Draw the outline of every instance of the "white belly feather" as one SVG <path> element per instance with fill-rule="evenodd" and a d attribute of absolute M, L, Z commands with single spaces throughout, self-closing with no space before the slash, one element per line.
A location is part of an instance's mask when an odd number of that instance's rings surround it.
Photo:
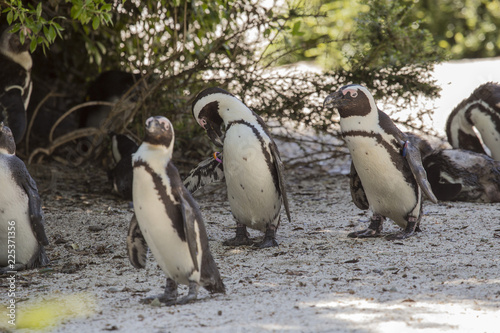
<path fill-rule="evenodd" d="M 15 238 L 11 239 L 15 242 L 15 255 L 16 263 L 26 264 L 38 250 L 39 246 L 31 227 L 31 223 L 29 218 L 28 197 L 25 191 L 17 185 L 7 164 L 5 158 L 0 158 L 0 182 L 1 186 L 0 195 L 0 266 L 7 266 L 8 262 L 8 252 L 8 221 L 15 221 Z"/>
<path fill-rule="evenodd" d="M 406 220 L 403 218 L 409 213 L 418 218 L 420 207 L 420 201 L 417 206 L 418 199 L 415 195 L 414 189 L 408 185 L 401 173 L 392 162 L 390 156 L 382 145 L 378 144 L 374 138 L 357 136 L 357 137 L 350 136 L 345 139 L 349 149 L 357 172 L 360 178 L 372 211 L 392 219 L 397 224 L 402 227 L 406 227 Z"/>
<path fill-rule="evenodd" d="M 199 282 L 200 278 L 200 272 L 194 270 L 194 266 L 191 257 L 187 242 L 183 242 L 178 236 L 155 189 L 151 175 L 142 167 L 135 167 L 133 179 L 133 199 L 135 212 L 140 228 L 147 243 L 154 257 L 167 276 L 179 283 L 187 284 L 191 281 Z M 168 185 L 167 190 L 169 197 L 174 201 L 170 191 L 170 185 L 166 177 L 162 177 L 163 183 Z M 198 267 L 201 267 L 201 250 L 198 253 Z M 200 234 L 196 224 L 195 226 L 197 234 Z M 201 248 L 200 243 L 197 248 Z"/>
<path fill-rule="evenodd" d="M 267 224 L 277 225 L 279 221 L 279 214 L 281 207 L 281 199 L 276 189 L 260 143 L 249 126 L 234 123 L 227 132 L 224 142 L 224 156 L 223 161 L 229 201 L 233 215 L 240 222 L 254 229 L 265 231 Z M 268 148 L 269 138 L 265 137 L 267 150 Z M 268 150 L 269 156 L 272 153 Z"/>

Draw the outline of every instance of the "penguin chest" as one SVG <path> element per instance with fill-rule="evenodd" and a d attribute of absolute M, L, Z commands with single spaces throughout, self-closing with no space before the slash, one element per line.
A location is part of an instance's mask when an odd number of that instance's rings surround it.
<path fill-rule="evenodd" d="M 223 161 L 229 201 L 233 215 L 241 223 L 258 230 L 265 230 L 267 224 L 278 225 L 281 206 L 281 198 L 276 186 L 277 181 L 273 179 L 274 163 L 270 147 L 270 140 L 266 135 L 255 135 L 256 129 L 243 125 L 233 125 L 226 133 L 226 137 L 224 141 L 224 156 Z"/>
<path fill-rule="evenodd" d="M 13 257 L 8 257 L 9 244 L 14 246 L 15 250 L 15 263 L 26 264 L 38 250 L 39 245 L 31 227 L 31 222 L 29 216 L 29 209 L 28 205 L 29 199 L 21 184 L 17 184 L 13 176 L 6 159 L 0 156 L 0 183 L 2 187 L 0 194 L 0 266 L 7 266 L 10 260 L 14 259 Z M 11 245 L 10 249 L 14 248 Z"/>
<path fill-rule="evenodd" d="M 406 215 L 411 212 L 413 216 L 417 216 L 420 208 L 418 196 L 415 191 L 415 185 L 409 184 L 404 176 L 402 167 L 398 167 L 394 162 L 389 151 L 373 137 L 359 136 L 346 137 L 346 141 L 352 157 L 354 165 L 359 176 L 371 209 L 375 212 L 390 218 L 400 226 L 405 228 L 406 224 Z M 401 158 L 401 164 L 405 163 L 399 155 L 397 158 Z"/>
<path fill-rule="evenodd" d="M 199 282 L 200 274 L 195 268 L 189 249 L 183 226 L 183 219 L 180 204 L 173 196 L 169 181 L 165 174 L 156 174 L 161 177 L 161 182 L 142 167 L 135 167 L 133 175 L 133 200 L 135 213 L 142 233 L 155 259 L 166 275 L 179 283 L 187 284 L 191 281 Z M 201 250 L 198 254 L 198 267 L 201 267 Z M 202 247 L 197 236 L 198 248 Z M 198 228 L 196 234 L 199 235 Z"/>

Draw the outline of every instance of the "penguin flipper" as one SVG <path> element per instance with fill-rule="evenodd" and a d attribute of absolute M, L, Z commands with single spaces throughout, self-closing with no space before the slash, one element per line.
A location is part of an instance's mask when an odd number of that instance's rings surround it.
<path fill-rule="evenodd" d="M 199 271 L 199 267 L 197 257 L 198 252 L 197 239 L 197 234 L 195 229 L 196 217 L 196 207 L 191 206 L 191 202 L 186 196 L 190 194 L 184 191 L 180 191 L 179 201 L 180 201 L 182 215 L 185 234 L 187 241 L 190 253 L 193 263 L 195 270 Z"/>
<path fill-rule="evenodd" d="M 189 192 L 193 193 L 202 187 L 211 183 L 223 181 L 225 179 L 223 167 L 223 164 L 215 159 L 214 157 L 209 157 L 198 164 L 195 168 L 191 170 L 189 174 L 186 178 L 183 183 Z M 218 158 L 222 160 L 222 153 L 219 153 Z"/>
<path fill-rule="evenodd" d="M 274 166 L 276 170 L 278 176 L 279 188 L 281 193 L 283 204 L 285 208 L 286 213 L 289 223 L 291 220 L 288 200 L 285 186 L 284 171 L 284 166 L 281 160 L 276 144 L 271 140 L 272 143 L 270 147 L 274 162 Z"/>
<path fill-rule="evenodd" d="M 148 247 L 145 239 L 141 231 L 135 214 L 133 214 L 130 223 L 127 238 L 127 253 L 130 261 L 133 266 L 138 269 L 145 268 L 146 264 L 147 255 Z"/>
<path fill-rule="evenodd" d="M 351 162 L 350 175 L 349 173 L 350 181 L 350 188 L 352 199 L 355 205 L 359 208 L 363 210 L 369 209 L 369 205 L 361 180 L 358 175 L 353 162 Z"/>
<path fill-rule="evenodd" d="M 432 190 L 431 186 L 427 179 L 427 175 L 422 163 L 421 155 L 419 149 L 413 144 L 408 141 L 406 141 L 407 144 L 405 157 L 416 180 L 420 187 L 426 195 L 433 203 L 437 203 L 438 201 Z"/>
<path fill-rule="evenodd" d="M 16 165 L 13 166 L 13 170 L 23 170 L 14 174 L 17 183 L 21 184 L 28 197 L 28 203 L 29 215 L 32 229 L 39 244 L 48 245 L 49 242 L 45 232 L 44 223 L 44 217 L 41 205 L 41 201 L 36 184 L 32 177 L 30 175 L 25 165 L 21 160 L 16 158 L 10 162 Z"/>

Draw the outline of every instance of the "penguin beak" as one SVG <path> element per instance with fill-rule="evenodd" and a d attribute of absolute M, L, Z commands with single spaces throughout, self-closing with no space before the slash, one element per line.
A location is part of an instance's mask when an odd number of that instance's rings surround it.
<path fill-rule="evenodd" d="M 149 134 L 154 135 L 159 135 L 163 132 L 167 130 L 167 129 L 164 124 L 159 121 L 156 117 L 151 117 L 147 120 L 146 125 L 146 129 Z"/>
<path fill-rule="evenodd" d="M 342 103 L 343 94 L 341 91 L 337 91 L 337 92 L 332 93 L 326 97 L 325 101 L 324 99 L 323 107 L 330 108 L 334 108 L 338 107 L 343 104 Z"/>
<path fill-rule="evenodd" d="M 220 129 L 221 125 L 220 123 L 215 122 L 208 119 L 205 119 L 206 123 L 203 127 L 206 131 L 210 139 L 215 145 L 219 147 L 223 147 L 223 141 L 222 139 L 223 135 Z"/>

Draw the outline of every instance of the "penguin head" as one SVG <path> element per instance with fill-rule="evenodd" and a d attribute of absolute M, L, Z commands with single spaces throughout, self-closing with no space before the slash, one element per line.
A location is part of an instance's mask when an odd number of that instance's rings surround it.
<path fill-rule="evenodd" d="M 221 88 L 214 87 L 208 88 L 200 92 L 196 97 L 192 105 L 192 112 L 193 116 L 200 126 L 204 128 L 212 142 L 219 147 L 223 147 L 223 136 L 221 130 L 222 122 L 227 126 L 230 122 L 238 120 L 244 120 L 251 123 L 257 122 L 255 115 L 245 104 L 233 95 Z"/>
<path fill-rule="evenodd" d="M 27 70 L 30 70 L 32 66 L 32 61 L 31 56 L 29 53 L 30 44 L 30 40 L 27 36 L 24 42 L 25 43 L 21 43 L 20 36 L 16 33 L 9 33 L 10 27 L 6 27 L 3 31 L 0 36 L 0 53 L 4 55 L 20 65 Z M 26 29 L 25 33 L 29 32 L 29 29 Z"/>
<path fill-rule="evenodd" d="M 160 116 L 154 116 L 147 119 L 145 124 L 146 126 L 146 133 L 144 141 L 152 145 L 156 145 L 163 146 L 168 149 L 172 148 L 174 140 L 174 132 L 173 127 L 171 123 L 167 118 Z"/>
<path fill-rule="evenodd" d="M 5 126 L 2 121 L 0 124 L 0 153 L 5 154 L 13 155 L 15 154 L 16 146 L 13 135 L 9 127 Z"/>
<path fill-rule="evenodd" d="M 353 116 L 366 116 L 373 111 L 377 112 L 378 108 L 377 108 L 373 97 L 369 91 L 363 86 L 356 84 L 352 84 L 341 87 L 338 91 L 328 95 L 324 102 L 324 107 L 333 108 L 337 108 L 341 117 L 345 118 Z"/>

